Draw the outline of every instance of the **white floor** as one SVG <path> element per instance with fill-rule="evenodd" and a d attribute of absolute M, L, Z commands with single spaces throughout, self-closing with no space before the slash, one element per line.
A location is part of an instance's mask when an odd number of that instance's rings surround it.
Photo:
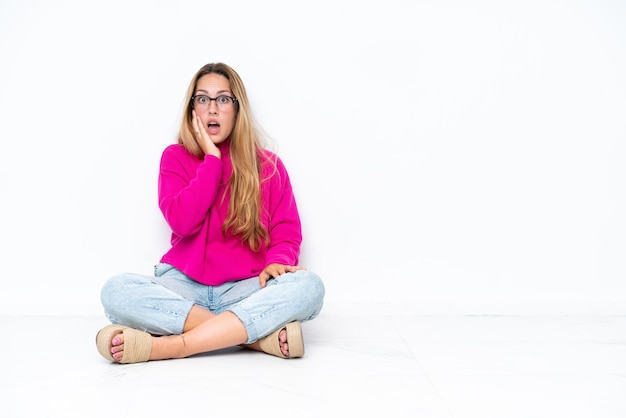
<path fill-rule="evenodd" d="M 381 416 L 385 417 L 522 418 L 591 418 L 626 417 L 626 317 L 529 317 L 465 316 L 448 317 L 404 316 L 357 317 L 325 315 L 303 325 L 307 354 L 301 359 L 287 360 L 239 348 L 183 359 L 128 365 L 112 364 L 101 358 L 95 349 L 95 333 L 108 322 L 103 318 L 79 317 L 0 317 L 2 341 L 0 345 L 0 417 L 32 417 L 181 417 L 190 414 L 197 417 L 276 417 Z"/>

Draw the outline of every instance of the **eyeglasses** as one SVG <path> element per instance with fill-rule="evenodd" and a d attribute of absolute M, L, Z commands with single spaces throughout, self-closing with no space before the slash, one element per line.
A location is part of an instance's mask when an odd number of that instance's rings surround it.
<path fill-rule="evenodd" d="M 194 106 L 195 107 L 202 108 L 209 107 L 211 101 L 215 101 L 219 109 L 224 109 L 229 107 L 237 101 L 237 98 L 225 95 L 220 95 L 216 98 L 212 98 L 206 95 L 196 95 L 191 97 L 191 100 Z"/>

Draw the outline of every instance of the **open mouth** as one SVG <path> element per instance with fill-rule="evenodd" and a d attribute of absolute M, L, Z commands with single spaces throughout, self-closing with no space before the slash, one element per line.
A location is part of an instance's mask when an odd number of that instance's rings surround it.
<path fill-rule="evenodd" d="M 209 122 L 207 125 L 207 132 L 210 134 L 215 134 L 219 132 L 220 128 L 220 127 L 219 123 L 215 122 Z"/>

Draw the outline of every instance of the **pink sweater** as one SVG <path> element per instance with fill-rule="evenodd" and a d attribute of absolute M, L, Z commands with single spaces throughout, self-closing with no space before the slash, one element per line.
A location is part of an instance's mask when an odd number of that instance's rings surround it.
<path fill-rule="evenodd" d="M 158 204 L 172 232 L 170 249 L 160 260 L 172 265 L 200 283 L 215 285 L 257 276 L 270 262 L 297 266 L 302 238 L 300 219 L 288 174 L 281 160 L 269 151 L 263 151 L 267 157 L 276 161 L 276 171 L 272 164 L 263 164 L 261 185 L 262 221 L 269 233 L 270 242 L 255 253 L 237 237 L 223 233 L 222 225 L 227 215 L 229 196 L 225 186 L 233 170 L 229 154 L 229 142 L 218 145 L 222 154 L 222 159 L 208 155 L 202 160 L 187 152 L 183 146 L 176 144 L 168 146 L 162 153 L 158 185 Z"/>

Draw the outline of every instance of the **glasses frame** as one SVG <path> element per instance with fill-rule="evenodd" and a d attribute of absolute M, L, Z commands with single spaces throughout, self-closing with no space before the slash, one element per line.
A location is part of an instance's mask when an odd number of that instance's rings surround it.
<path fill-rule="evenodd" d="M 228 105 L 237 103 L 237 98 L 231 96 L 225 95 L 220 95 L 214 98 L 204 94 L 199 94 L 201 95 L 195 95 L 191 96 L 190 102 L 195 109 L 196 104 L 195 103 L 195 99 L 198 97 L 204 97 L 208 99 L 208 103 L 204 104 L 208 107 L 209 107 L 211 102 L 215 101 L 217 106 L 219 107 L 224 105 Z M 222 97 L 225 97 L 231 100 L 231 102 L 221 103 L 218 102 L 218 99 Z"/>

